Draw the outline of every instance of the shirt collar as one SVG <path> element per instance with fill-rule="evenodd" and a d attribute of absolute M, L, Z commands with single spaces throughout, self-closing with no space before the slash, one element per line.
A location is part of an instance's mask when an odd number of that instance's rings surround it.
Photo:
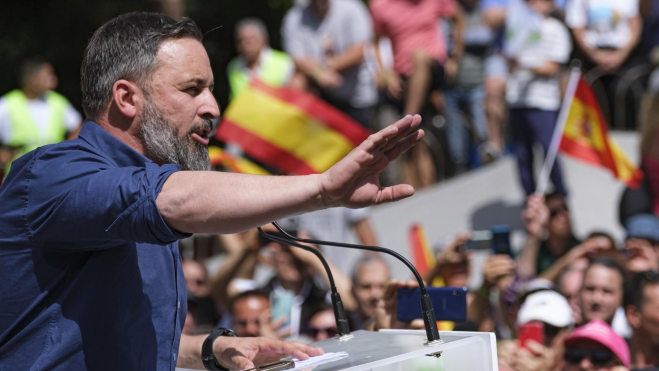
<path fill-rule="evenodd" d="M 147 163 L 153 162 L 145 156 L 139 153 L 124 143 L 94 122 L 90 120 L 86 120 L 81 129 L 78 136 L 83 140 L 102 152 L 106 157 L 116 163 L 118 167 L 137 166 L 143 167 Z"/>

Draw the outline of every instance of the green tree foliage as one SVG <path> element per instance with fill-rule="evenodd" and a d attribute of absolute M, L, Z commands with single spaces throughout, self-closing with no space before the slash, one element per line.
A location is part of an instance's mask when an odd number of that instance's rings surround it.
<path fill-rule="evenodd" d="M 19 67 L 24 59 L 36 56 L 44 57 L 54 65 L 60 81 L 58 91 L 65 95 L 79 109 L 81 100 L 79 70 L 84 49 L 88 40 L 96 29 L 115 16 L 132 11 L 158 11 L 160 7 L 158 0 L 0 0 L 0 95 L 19 86 Z M 239 20 L 246 17 L 259 17 L 266 23 L 274 48 L 281 48 L 280 27 L 284 14 L 293 4 L 293 0 L 185 0 L 185 14 L 197 22 L 203 33 L 220 26 L 222 27 L 207 34 L 204 43 L 210 57 L 216 81 L 216 98 L 224 109 L 228 100 L 226 65 L 235 54 L 234 39 L 234 27 Z"/>

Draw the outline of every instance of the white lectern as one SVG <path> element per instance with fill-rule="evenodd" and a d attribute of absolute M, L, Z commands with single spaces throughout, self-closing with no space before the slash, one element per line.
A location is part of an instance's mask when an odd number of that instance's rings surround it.
<path fill-rule="evenodd" d="M 440 332 L 442 343 L 432 346 L 424 345 L 426 337 L 425 331 L 419 330 L 382 330 L 378 332 L 373 332 L 360 330 L 352 332 L 353 338 L 348 340 L 329 339 L 312 344 L 322 348 L 327 352 L 348 352 L 348 357 L 332 362 L 319 365 L 313 371 L 348 370 L 353 371 L 372 370 L 385 371 L 403 370 L 403 362 L 411 359 L 429 356 L 441 357 L 444 371 L 498 371 L 496 340 L 494 333 L 470 332 Z"/>
<path fill-rule="evenodd" d="M 348 356 L 339 360 L 310 367 L 314 371 L 331 371 L 340 370 L 359 371 L 366 370 L 389 371 L 401 371 L 411 368 L 407 362 L 416 359 L 422 361 L 424 357 L 431 356 L 440 357 L 442 371 L 498 371 L 496 340 L 494 333 L 472 332 L 439 332 L 442 342 L 433 346 L 424 345 L 426 338 L 426 333 L 422 330 L 382 330 L 378 332 L 359 330 L 351 333 L 354 337 L 347 340 L 329 339 L 312 344 L 324 349 L 325 353 L 334 352 L 347 352 Z M 423 369 L 431 369 L 435 370 L 439 367 L 425 363 Z M 177 367 L 177 371 L 185 370 Z"/>

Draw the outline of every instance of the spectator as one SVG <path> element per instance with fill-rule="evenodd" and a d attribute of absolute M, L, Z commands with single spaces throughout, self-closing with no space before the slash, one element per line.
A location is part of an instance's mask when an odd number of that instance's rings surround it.
<path fill-rule="evenodd" d="M 651 214 L 640 214 L 629 218 L 626 222 L 627 237 L 625 242 L 625 246 L 628 257 L 626 267 L 629 272 L 639 272 L 649 270 L 659 272 L 659 218 Z"/>
<path fill-rule="evenodd" d="M 655 92 L 650 98 L 649 106 L 642 129 L 642 134 L 640 147 L 641 157 L 641 166 L 644 171 L 651 201 L 649 205 L 642 206 L 651 206 L 650 210 L 659 217 L 659 92 Z M 653 74 L 659 88 L 659 68 Z"/>
<path fill-rule="evenodd" d="M 320 260 L 313 254 L 298 248 L 290 248 L 275 242 L 269 242 L 268 247 L 272 253 L 274 266 L 276 273 L 275 277 L 263 288 L 268 291 L 272 305 L 273 318 L 278 318 L 285 315 L 287 319 L 286 325 L 290 327 L 291 336 L 296 337 L 301 334 L 302 327 L 308 320 L 318 304 L 324 302 L 328 299 L 327 290 L 323 288 L 321 284 L 315 282 L 313 275 L 317 274 L 323 278 L 324 284 L 328 288 L 328 278 Z M 355 300 L 351 294 L 351 280 L 329 262 L 328 263 L 334 278 L 337 289 L 341 296 L 346 311 L 354 310 L 357 306 Z M 312 238 L 300 230 L 299 236 L 305 238 Z"/>
<path fill-rule="evenodd" d="M 543 324 L 543 344 L 531 340 L 526 343 L 526 347 L 519 347 L 513 359 L 512 367 L 515 371 L 558 370 L 562 362 L 563 346 L 563 341 L 568 332 L 568 328 L 572 323 L 572 313 L 569 305 L 564 297 L 554 291 L 544 290 L 530 294 L 520 308 L 517 322 L 519 326 L 536 320 Z"/>
<path fill-rule="evenodd" d="M 445 89 L 445 111 L 448 122 L 448 133 L 452 159 L 458 172 L 466 170 L 469 165 L 469 150 L 470 144 L 469 125 L 464 118 L 468 114 L 471 119 L 474 141 L 477 145 L 487 140 L 488 134 L 487 121 L 485 111 L 485 91 L 483 85 L 485 78 L 485 68 L 487 59 L 492 55 L 495 34 L 490 28 L 483 24 L 480 0 L 461 0 L 460 3 L 465 13 L 466 21 L 466 27 L 464 39 L 464 54 L 459 63 L 458 70 L 455 77 L 447 82 Z M 467 107 L 467 112 L 463 112 L 463 107 Z"/>
<path fill-rule="evenodd" d="M 434 286 L 464 287 L 467 286 L 469 275 L 469 261 L 467 253 L 461 249 L 468 241 L 470 237 L 470 232 L 462 232 L 442 247 L 436 257 L 436 263 L 434 267 L 425 274 L 424 280 Z"/>
<path fill-rule="evenodd" d="M 287 54 L 270 48 L 268 32 L 263 22 L 255 18 L 249 18 L 239 21 L 236 27 L 236 44 L 239 55 L 231 60 L 227 68 L 227 72 L 231 93 L 231 100 L 247 87 L 254 76 L 264 83 L 277 87 L 288 85 L 295 71 L 295 67 L 292 60 Z"/>
<path fill-rule="evenodd" d="M 357 304 L 357 312 L 352 317 L 354 325 L 354 330 L 361 329 L 372 329 L 375 319 L 377 307 L 382 299 L 386 286 L 390 279 L 389 268 L 385 261 L 375 256 L 367 255 L 359 260 L 354 266 L 353 271 L 352 292 Z"/>
<path fill-rule="evenodd" d="M 250 290 L 241 293 L 234 297 L 230 306 L 230 312 L 232 328 L 239 337 L 251 337 L 264 336 L 279 339 L 286 337 L 289 333 L 288 329 L 281 326 L 285 323 L 285 318 L 281 318 L 277 319 L 273 322 L 271 317 L 270 302 L 268 294 L 261 290 Z"/>
<path fill-rule="evenodd" d="M 564 255 L 557 259 L 555 263 L 541 274 L 538 277 L 556 282 L 561 272 L 568 268 L 585 269 L 589 264 L 590 260 L 601 254 L 607 254 L 615 256 L 620 255 L 615 246 L 615 242 L 611 236 L 602 232 L 593 232 L 585 239 L 583 243 L 571 249 Z"/>
<path fill-rule="evenodd" d="M 463 42 L 464 22 L 462 13 L 454 0 L 444 0 L 436 1 L 428 0 L 412 1 L 376 0 L 370 4 L 376 38 L 387 37 L 391 40 L 394 57 L 394 71 L 388 71 L 388 92 L 394 99 L 404 99 L 404 114 L 420 113 L 430 91 L 441 87 L 445 77 L 451 81 L 455 76 L 463 50 Z M 441 17 L 455 22 L 453 45 L 453 54 L 449 59 L 445 39 L 438 24 Z M 408 85 L 403 89 L 401 79 Z M 377 50 L 379 44 L 377 41 L 375 45 Z"/>
<path fill-rule="evenodd" d="M 53 66 L 45 60 L 40 58 L 35 58 L 24 61 L 20 73 L 21 87 L 6 94 L 0 98 L 0 166 L 8 172 L 11 161 L 24 154 L 41 146 L 57 143 L 76 136 L 82 122 L 82 117 L 65 97 L 55 92 L 58 82 Z"/>
<path fill-rule="evenodd" d="M 522 216 L 528 235 L 524 247 L 519 257 L 519 274 L 523 277 L 532 277 L 547 270 L 561 257 L 581 242 L 575 238 L 572 232 L 571 219 L 568 207 L 563 196 L 554 192 L 544 198 L 537 195 L 530 195 L 527 200 L 527 206 Z"/>
<path fill-rule="evenodd" d="M 308 5 L 296 5 L 286 15 L 283 21 L 282 32 L 285 50 L 293 59 L 298 70 L 303 74 L 313 87 L 318 89 L 322 98 L 347 114 L 365 127 L 370 127 L 377 96 L 374 80 L 364 61 L 364 47 L 372 38 L 371 22 L 366 7 L 359 0 L 311 0 Z"/>
<path fill-rule="evenodd" d="M 615 333 L 607 323 L 601 320 L 597 319 L 577 329 L 565 339 L 565 365 L 562 371 L 595 370 L 606 371 L 625 370 L 616 366 L 620 366 L 629 367 L 630 361 L 630 356 L 629 349 L 624 339 Z"/>
<path fill-rule="evenodd" d="M 632 366 L 636 369 L 643 369 L 659 366 L 659 277 L 656 272 L 646 271 L 636 275 L 629 287 L 631 291 L 626 298 L 626 303 L 625 308 L 628 321 L 633 330 L 633 334 L 630 341 L 631 361 Z"/>
<path fill-rule="evenodd" d="M 572 310 L 573 319 L 573 323 L 583 323 L 581 309 L 581 305 L 579 299 L 579 293 L 583 284 L 584 269 L 567 267 L 559 276 L 556 288 L 558 292 L 566 298 Z"/>
<path fill-rule="evenodd" d="M 511 338 L 512 336 L 510 329 L 514 329 L 515 320 L 517 309 L 516 296 L 514 300 L 508 294 L 516 276 L 516 268 L 515 261 L 508 255 L 500 254 L 498 255 L 492 255 L 488 257 L 483 267 L 483 274 L 484 278 L 482 287 L 477 291 L 478 295 L 474 295 L 472 300 L 468 307 L 468 317 L 478 323 L 479 327 L 488 322 L 488 318 L 491 317 L 496 307 L 500 308 L 499 315 L 494 317 L 499 320 L 498 324 L 498 336 L 504 338 Z M 491 290 L 498 290 L 498 306 L 490 304 Z"/>
<path fill-rule="evenodd" d="M 428 100 L 429 92 L 441 89 L 445 80 L 454 80 L 463 51 L 464 17 L 455 0 L 377 0 L 370 3 L 376 39 L 375 44 L 376 55 L 380 55 L 379 49 L 381 37 L 390 38 L 394 59 L 393 71 L 384 71 L 382 75 L 385 81 L 387 95 L 405 114 L 420 113 Z M 436 169 L 428 147 L 422 144 L 411 151 L 404 164 L 403 173 L 405 181 L 419 188 L 427 187 L 435 181 Z M 440 22 L 442 18 L 454 22 L 452 55 L 448 56 L 446 39 Z"/>
<path fill-rule="evenodd" d="M 512 130 L 512 148 L 517 158 L 521 182 L 527 195 L 532 194 L 536 189 L 533 173 L 533 155 L 532 148 L 535 143 L 540 143 L 546 155 L 549 148 L 554 129 L 557 125 L 558 111 L 561 105 L 561 95 L 558 78 L 558 74 L 562 64 L 568 61 L 572 47 L 569 33 L 560 21 L 549 17 L 554 5 L 551 0 L 527 0 L 531 9 L 543 17 L 536 37 L 530 37 L 522 47 L 515 59 L 511 61 L 511 73 L 507 86 L 507 99 L 510 109 L 510 122 Z M 566 196 L 567 192 L 564 186 L 559 164 L 555 163 L 551 173 L 551 179 L 557 193 Z"/>
<path fill-rule="evenodd" d="M 567 3 L 566 14 L 566 24 L 571 29 L 576 45 L 588 63 L 586 69 L 593 65 L 600 68 L 603 72 L 610 73 L 616 72 L 625 62 L 640 40 L 642 25 L 639 9 L 639 0 L 618 1 L 614 0 L 572 0 Z"/>
<path fill-rule="evenodd" d="M 218 321 L 218 317 L 211 295 L 211 289 L 208 277 L 207 271 L 204 265 L 197 261 L 190 260 L 182 261 L 182 267 L 188 292 L 188 302 L 194 304 L 192 309 L 189 306 L 189 312 L 192 311 L 195 319 L 196 329 L 203 327 L 210 331 L 214 328 Z"/>
<path fill-rule="evenodd" d="M 321 240 L 341 242 L 349 242 L 351 233 L 353 230 L 360 244 L 371 246 L 378 244 L 371 222 L 368 209 L 331 208 L 301 215 L 290 219 L 292 223 L 297 225 L 297 229 L 303 230 Z M 327 259 L 344 272 L 350 272 L 349 260 L 345 257 L 353 255 L 359 256 L 362 252 L 352 251 L 349 252 L 344 249 L 323 246 L 322 250 Z"/>
<path fill-rule="evenodd" d="M 256 289 L 260 285 L 253 279 L 255 272 L 261 247 L 266 245 L 259 237 L 258 230 L 254 229 L 242 233 L 234 234 L 220 235 L 219 237 L 226 252 L 222 264 L 213 277 L 211 281 L 212 293 L 216 307 L 223 311 L 228 312 L 230 308 L 226 308 L 226 304 L 231 302 L 232 298 L 241 292 Z"/>
<path fill-rule="evenodd" d="M 313 314 L 311 316 L 306 327 L 306 335 L 314 342 L 325 340 L 337 336 L 338 331 L 334 314 L 332 307 L 328 305 L 323 306 Z M 356 329 L 351 328 L 351 332 Z"/>
<path fill-rule="evenodd" d="M 585 270 L 583 285 L 580 292 L 580 300 L 582 309 L 583 321 L 585 323 L 598 319 L 604 321 L 611 326 L 617 311 L 622 305 L 622 301 L 624 293 L 624 287 L 625 275 L 623 269 L 614 260 L 605 258 L 600 258 L 592 261 L 588 268 Z"/>

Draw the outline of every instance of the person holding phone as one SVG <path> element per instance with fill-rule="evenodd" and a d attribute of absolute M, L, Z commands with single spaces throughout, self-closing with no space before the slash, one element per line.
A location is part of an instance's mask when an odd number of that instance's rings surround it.
<path fill-rule="evenodd" d="M 559 368 L 562 362 L 560 357 L 563 352 L 563 340 L 567 334 L 569 328 L 572 324 L 572 311 L 566 299 L 557 292 L 550 290 L 544 290 L 530 294 L 520 308 L 517 319 L 518 329 L 518 346 L 512 367 L 517 371 L 523 371 L 554 370 Z"/>

